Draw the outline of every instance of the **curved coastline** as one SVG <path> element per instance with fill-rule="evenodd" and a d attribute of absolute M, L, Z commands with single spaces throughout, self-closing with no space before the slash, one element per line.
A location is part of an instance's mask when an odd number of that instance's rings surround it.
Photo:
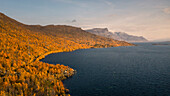
<path fill-rule="evenodd" d="M 47 55 L 55 53 L 59 53 L 68 52 L 72 52 L 78 50 L 83 50 L 81 49 L 73 49 L 75 50 L 63 51 L 58 50 L 54 51 L 50 51 L 36 58 L 35 58 L 33 62 L 34 62 L 38 61 L 43 62 L 41 61 L 40 60 L 46 57 Z M 62 81 L 73 76 L 77 71 L 76 70 L 71 68 L 73 71 L 71 74 L 72 75 L 67 76 L 67 74 L 65 74 L 65 77 L 68 77 L 62 80 Z M 94 49 L 94 47 L 90 47 L 92 48 L 82 48 L 85 49 Z M 101 48 L 113 48 L 111 47 L 98 47 Z M 135 45 L 126 45 L 129 46 L 137 46 Z M 121 47 L 119 46 L 113 46 L 116 47 Z M 69 90 L 67 92 L 69 95 Z M 97 46 L 95 49 L 98 48 Z M 48 64 L 50 64 L 49 62 Z M 125 47 L 126 47 L 126 46 L 125 45 Z"/>
<path fill-rule="evenodd" d="M 93 47 L 89 48 L 84 48 L 80 49 L 82 48 L 78 49 L 75 49 L 67 51 L 55 50 L 57 51 L 50 51 L 34 59 L 33 62 L 36 61 L 38 61 L 44 58 L 46 58 L 44 57 L 50 54 L 56 53 L 67 52 L 72 52 L 77 50 L 88 49 L 94 49 L 94 47 Z M 111 47 L 95 47 L 96 48 L 113 48 Z M 134 44 L 130 45 L 126 45 L 129 46 L 138 46 Z M 113 46 L 116 47 L 122 47 L 120 46 Z"/>

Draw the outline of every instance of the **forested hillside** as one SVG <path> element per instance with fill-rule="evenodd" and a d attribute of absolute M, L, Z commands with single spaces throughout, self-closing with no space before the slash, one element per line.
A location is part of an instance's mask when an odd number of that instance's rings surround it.
<path fill-rule="evenodd" d="M 75 71 L 70 67 L 58 64 L 54 65 L 41 62 L 39 60 L 49 53 L 71 51 L 78 49 L 92 48 L 120 46 L 130 46 L 134 45 L 125 42 L 122 42 L 107 38 L 98 36 L 84 31 L 80 28 L 73 27 L 69 26 L 59 25 L 50 25 L 46 26 L 34 25 L 26 25 L 16 21 L 12 19 L 1 13 L 0 14 L 0 96 L 6 95 L 7 96 L 14 96 L 18 95 L 25 96 L 29 96 L 33 95 L 38 96 L 47 96 L 47 95 L 51 96 L 58 95 L 67 96 L 69 90 L 64 87 L 62 80 L 73 75 Z"/>

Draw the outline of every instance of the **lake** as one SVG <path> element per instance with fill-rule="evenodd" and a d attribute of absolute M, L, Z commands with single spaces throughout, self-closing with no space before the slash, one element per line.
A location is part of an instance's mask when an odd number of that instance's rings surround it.
<path fill-rule="evenodd" d="M 138 46 L 131 46 L 106 48 L 88 49 L 78 50 L 71 52 L 57 53 L 51 54 L 47 56 L 43 59 L 41 61 L 53 64 L 57 63 L 67 65 L 77 71 L 77 72 L 74 76 L 68 79 L 64 80 L 65 87 L 69 89 L 72 96 L 170 96 L 170 46 L 162 45 L 153 45 L 150 43 L 137 43 Z"/>

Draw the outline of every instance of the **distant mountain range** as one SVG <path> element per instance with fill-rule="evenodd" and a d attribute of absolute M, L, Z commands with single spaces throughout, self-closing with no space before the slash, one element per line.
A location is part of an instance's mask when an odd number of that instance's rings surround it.
<path fill-rule="evenodd" d="M 124 32 L 113 32 L 115 33 L 109 32 L 107 28 L 92 28 L 94 29 L 84 30 L 93 34 L 94 34 L 105 37 L 117 40 L 121 41 L 134 42 L 147 42 L 148 40 L 141 36 L 136 36 L 130 35 Z"/>

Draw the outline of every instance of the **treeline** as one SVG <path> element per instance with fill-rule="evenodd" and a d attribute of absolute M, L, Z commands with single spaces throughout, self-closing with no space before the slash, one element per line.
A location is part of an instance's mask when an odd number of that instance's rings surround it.
<path fill-rule="evenodd" d="M 70 67 L 58 64 L 54 65 L 45 63 L 39 61 L 43 56 L 53 52 L 57 52 L 72 51 L 78 49 L 106 47 L 121 46 L 128 46 L 133 45 L 125 42 L 116 41 L 111 39 L 98 36 L 88 33 L 84 31 L 79 28 L 68 26 L 57 26 L 51 25 L 47 26 L 27 25 L 18 22 L 8 17 L 1 13 L 0 14 L 0 96 L 56 96 L 69 96 L 69 90 L 64 87 L 62 80 L 73 75 L 75 71 Z"/>

